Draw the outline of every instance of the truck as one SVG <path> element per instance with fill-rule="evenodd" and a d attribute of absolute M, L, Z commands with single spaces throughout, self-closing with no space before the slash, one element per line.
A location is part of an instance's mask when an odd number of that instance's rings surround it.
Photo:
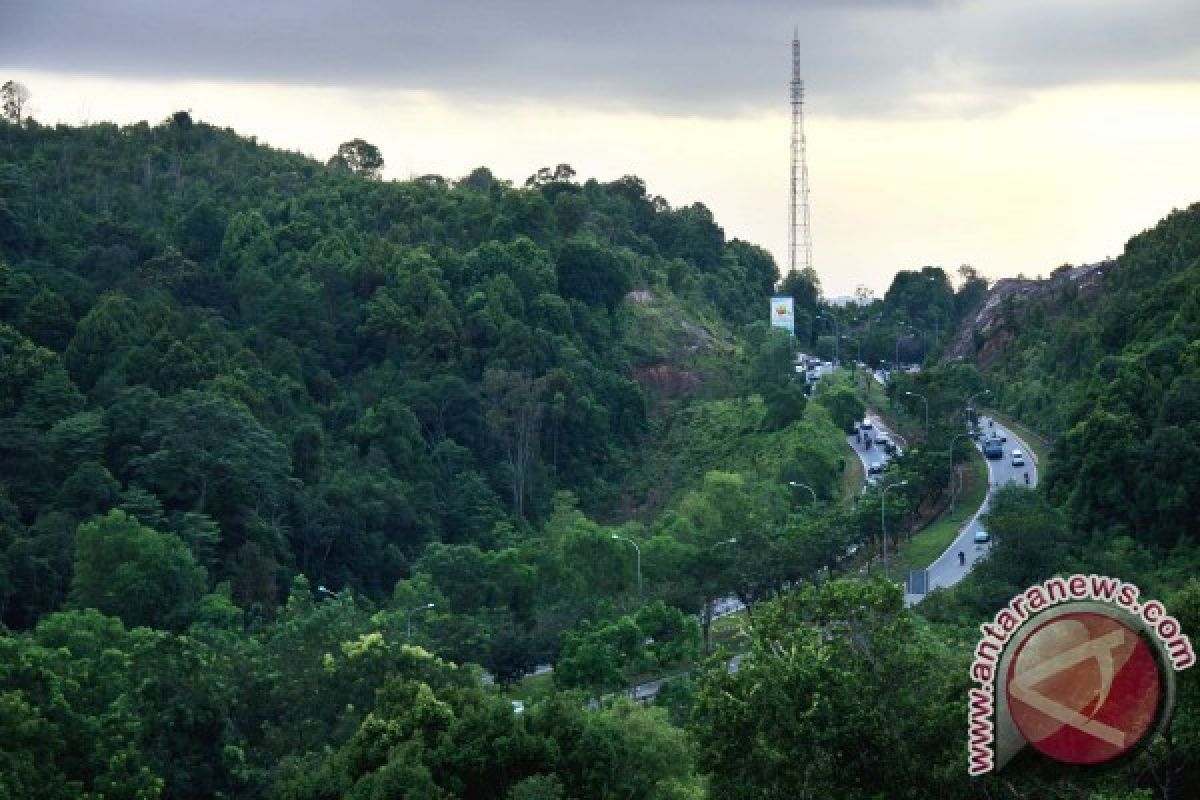
<path fill-rule="evenodd" d="M 997 438 L 991 438 L 985 442 L 982 449 L 984 454 L 987 459 L 996 460 L 1004 458 L 1003 443 Z"/>

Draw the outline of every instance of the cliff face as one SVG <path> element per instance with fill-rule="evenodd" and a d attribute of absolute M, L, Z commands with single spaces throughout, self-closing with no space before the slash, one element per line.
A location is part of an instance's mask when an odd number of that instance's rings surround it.
<path fill-rule="evenodd" d="M 943 363 L 959 359 L 970 359 L 975 361 L 984 370 L 997 359 L 1014 337 L 1010 323 L 1036 304 L 1050 304 L 1071 284 L 1085 300 L 1094 300 L 1102 292 L 1105 277 L 1116 265 L 1116 261 L 1107 261 L 1083 266 L 1060 268 L 1045 280 L 1003 279 L 995 283 L 978 309 L 965 317 L 942 357 Z"/>

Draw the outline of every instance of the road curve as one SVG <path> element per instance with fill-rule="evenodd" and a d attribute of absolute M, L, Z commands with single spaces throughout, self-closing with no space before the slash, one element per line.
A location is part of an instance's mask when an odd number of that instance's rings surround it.
<path fill-rule="evenodd" d="M 975 533 L 984 529 L 979 519 L 988 511 L 993 490 L 1009 484 L 1025 485 L 1025 473 L 1029 476 L 1029 488 L 1036 487 L 1038 480 L 1038 469 L 1028 444 L 998 422 L 981 416 L 980 423 L 986 435 L 997 435 L 1006 438 L 1003 458 L 996 460 L 987 460 L 989 479 L 989 489 L 979 509 L 961 529 L 952 543 L 928 568 L 928 589 L 949 587 L 961 580 L 978 560 L 986 556 L 991 544 L 974 544 Z M 1014 450 L 1020 451 L 1024 457 L 1025 465 L 1017 468 L 1012 463 Z M 919 601 L 924 595 L 909 595 L 907 599 L 910 604 Z M 963 553 L 963 563 L 960 563 L 959 553 Z M 981 450 L 981 445 L 976 442 L 976 447 Z"/>

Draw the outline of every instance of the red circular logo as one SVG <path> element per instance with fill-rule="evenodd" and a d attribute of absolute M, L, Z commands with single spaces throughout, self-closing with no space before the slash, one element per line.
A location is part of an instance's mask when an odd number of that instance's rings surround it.
<path fill-rule="evenodd" d="M 1094 612 L 1070 612 L 1042 624 L 1020 645 L 1009 667 L 1006 690 L 1011 717 L 1025 739 L 1042 753 L 1064 763 L 1093 764 L 1113 759 L 1137 745 L 1154 723 L 1161 698 L 1161 682 L 1154 654 L 1140 636 L 1117 619 Z"/>

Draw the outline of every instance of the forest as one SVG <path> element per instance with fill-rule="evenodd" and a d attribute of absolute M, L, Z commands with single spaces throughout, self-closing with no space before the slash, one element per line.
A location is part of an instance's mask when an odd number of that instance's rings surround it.
<path fill-rule="evenodd" d="M 998 364 L 937 363 L 945 341 L 988 291 L 973 268 L 902 270 L 885 296 L 842 308 L 826 303 L 814 272 L 781 276 L 765 249 L 727 236 L 702 204 L 672 207 L 637 178 L 579 181 L 568 164 L 538 169 L 518 188 L 481 167 L 462 178 L 381 179 L 382 153 L 361 139 L 345 143 L 325 164 L 177 114 L 157 124 L 43 127 L 34 120 L 0 122 L 0 726 L 0 798 L 483 798 L 487 799 L 929 797 L 1185 798 L 1200 794 L 1200 686 L 1182 674 L 1173 737 L 1104 772 L 1064 775 L 1028 758 L 1003 775 L 969 781 L 965 771 L 966 667 L 978 623 L 1018 588 L 1063 568 L 1120 574 L 1164 598 L 1188 631 L 1200 630 L 1192 463 L 1179 463 L 1200 433 L 1188 409 L 1197 375 L 1194 274 L 1200 267 L 1200 206 L 1132 239 L 1101 302 L 1070 296 L 1005 317 L 1010 344 Z M 962 396 L 988 388 L 1001 409 L 1056 437 L 1045 491 L 1000 493 L 992 513 L 996 550 L 964 583 L 907 610 L 899 587 L 846 555 L 873 545 L 881 518 L 895 531 L 944 506 L 946 450 L 954 451 Z M 888 385 L 894 403 L 914 389 L 929 397 L 927 428 L 889 474 L 908 483 L 882 506 L 844 440 L 870 398 L 861 371 L 843 370 L 810 390 L 793 370 L 797 342 L 766 325 L 767 298 L 778 291 L 796 298 L 799 346 L 844 360 L 925 362 L 925 369 Z M 649 678 L 671 678 L 648 707 L 629 701 L 622 690 Z M 730 597 L 746 606 L 735 632 L 715 609 Z"/>

